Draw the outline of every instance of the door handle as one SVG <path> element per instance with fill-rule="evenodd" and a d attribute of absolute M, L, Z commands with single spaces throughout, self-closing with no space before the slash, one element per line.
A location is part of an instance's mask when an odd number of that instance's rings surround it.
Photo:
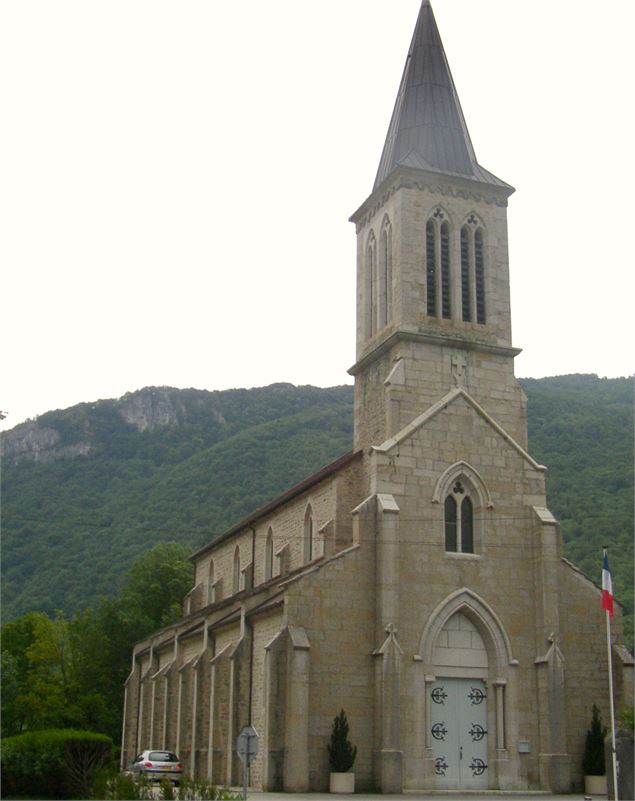
<path fill-rule="evenodd" d="M 460 746 L 459 751 L 459 759 L 462 760 L 463 756 L 463 748 L 464 747 Z"/>

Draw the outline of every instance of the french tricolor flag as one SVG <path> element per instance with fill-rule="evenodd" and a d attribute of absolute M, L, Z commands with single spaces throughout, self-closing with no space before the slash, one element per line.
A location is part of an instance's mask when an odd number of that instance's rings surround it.
<path fill-rule="evenodd" d="M 611 574 L 609 568 L 607 552 L 604 553 L 602 576 L 602 608 L 608 611 L 610 617 L 613 618 L 614 611 L 613 608 L 613 596 Z"/>

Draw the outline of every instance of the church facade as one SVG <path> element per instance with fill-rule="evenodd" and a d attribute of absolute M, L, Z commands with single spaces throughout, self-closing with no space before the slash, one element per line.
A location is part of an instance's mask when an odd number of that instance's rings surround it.
<path fill-rule="evenodd" d="M 328 789 L 328 743 L 333 719 L 344 707 L 358 752 L 354 768 L 357 789 L 399 792 L 407 790 L 534 789 L 568 792 L 581 786 L 581 757 L 594 702 L 608 721 L 606 638 L 599 589 L 563 557 L 559 526 L 545 504 L 545 471 L 527 451 L 526 399 L 514 376 L 508 265 L 506 210 L 513 189 L 477 163 L 429 2 L 423 0 L 373 190 L 351 219 L 357 230 L 357 359 L 350 371 L 355 379 L 353 450 L 240 522 L 193 555 L 195 585 L 185 600 L 182 620 L 135 645 L 126 691 L 122 759 L 124 768 L 145 747 L 176 750 L 189 774 L 223 785 L 241 784 L 241 766 L 234 747 L 241 728 L 251 724 L 259 734 L 259 752 L 250 772 L 250 786 L 267 790 L 322 791 Z M 634 661 L 620 642 L 620 613 L 617 609 L 613 643 L 617 702 L 628 700 Z"/>

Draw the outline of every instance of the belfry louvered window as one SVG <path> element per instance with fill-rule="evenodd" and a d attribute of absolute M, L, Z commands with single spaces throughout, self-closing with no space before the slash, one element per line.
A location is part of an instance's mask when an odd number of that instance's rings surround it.
<path fill-rule="evenodd" d="M 440 254 L 441 270 L 441 310 L 443 318 L 448 319 L 451 317 L 450 283 L 450 231 L 448 223 L 444 222 L 441 226 L 441 250 Z"/>
<path fill-rule="evenodd" d="M 428 220 L 426 227 L 426 284 L 427 316 L 436 316 L 436 264 L 437 260 L 436 256 L 437 244 L 437 229 L 433 220 Z"/>
<path fill-rule="evenodd" d="M 480 324 L 485 324 L 486 318 L 485 258 L 483 229 L 479 226 L 475 216 L 471 215 L 468 223 L 462 227 L 460 236 L 462 320 L 466 322 L 474 321 Z"/>
<path fill-rule="evenodd" d="M 366 297 L 367 301 L 366 310 L 366 333 L 367 337 L 373 336 L 377 331 L 377 315 L 378 311 L 377 304 L 378 297 L 377 276 L 376 240 L 373 232 L 371 230 L 366 250 Z"/>
<path fill-rule="evenodd" d="M 478 228 L 475 232 L 474 237 L 475 284 L 476 292 L 476 304 L 477 322 L 483 324 L 486 322 L 485 309 L 485 289 L 483 239 L 483 234 L 482 229 Z"/>
<path fill-rule="evenodd" d="M 382 328 L 390 324 L 392 312 L 392 231 L 389 219 L 385 217 L 380 238 L 379 259 L 379 295 L 378 302 L 379 310 L 378 317 L 379 327 Z"/>
<path fill-rule="evenodd" d="M 447 221 L 441 222 L 446 215 L 438 208 L 434 214 L 435 219 L 429 219 L 426 224 L 425 239 L 426 293 L 426 312 L 428 316 L 433 317 L 441 316 L 445 319 L 451 319 L 451 283 L 450 260 L 450 227 Z"/>
<path fill-rule="evenodd" d="M 470 271 L 470 236 L 468 226 L 464 226 L 461 230 L 460 253 L 461 251 L 461 289 L 462 311 L 462 317 L 463 321 L 468 322 L 472 320 L 471 312 Z"/>

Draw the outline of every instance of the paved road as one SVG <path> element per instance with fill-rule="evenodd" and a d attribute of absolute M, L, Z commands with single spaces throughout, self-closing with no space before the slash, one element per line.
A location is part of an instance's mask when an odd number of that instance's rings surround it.
<path fill-rule="evenodd" d="M 464 793 L 414 792 L 408 792 L 401 795 L 390 795 L 359 793 L 353 795 L 322 793 L 266 793 L 258 791 L 248 791 L 248 801 L 418 801 L 477 801 L 501 801 L 505 799 L 512 801 L 582 801 L 587 797 L 583 793 L 562 795 L 556 795 L 540 792 L 518 792 L 488 791 Z M 593 801 L 606 801 L 606 796 L 593 796 Z"/>

